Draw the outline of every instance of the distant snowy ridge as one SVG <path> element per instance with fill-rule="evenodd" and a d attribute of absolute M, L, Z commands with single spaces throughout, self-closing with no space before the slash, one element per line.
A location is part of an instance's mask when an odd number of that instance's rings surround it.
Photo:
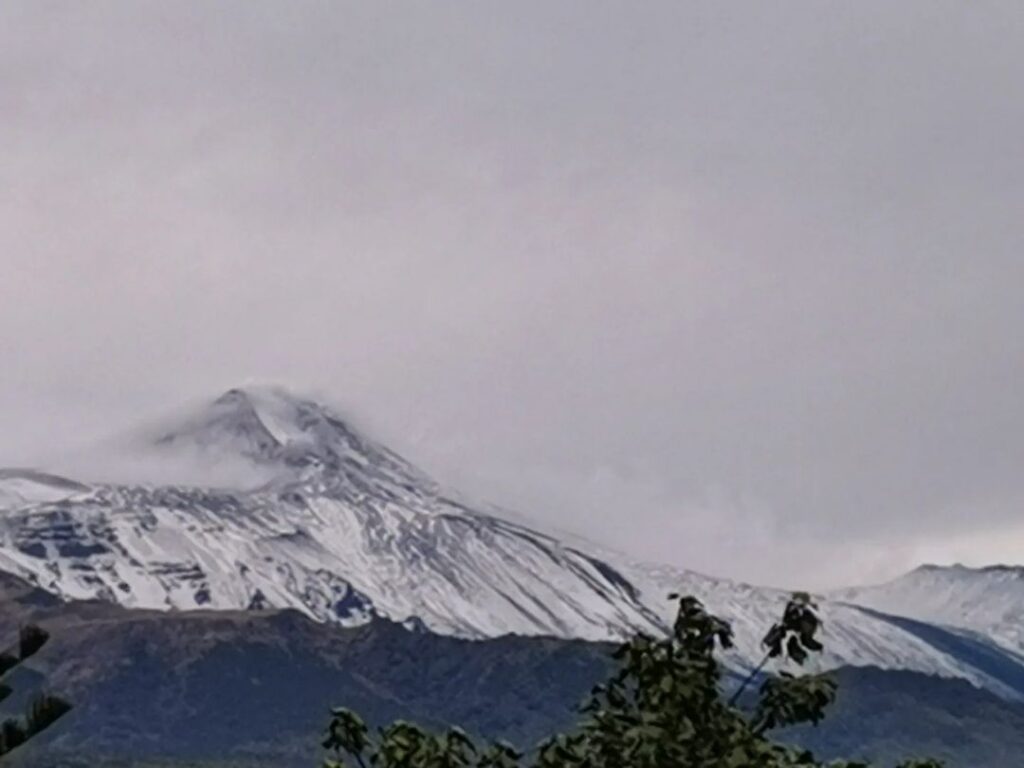
<path fill-rule="evenodd" d="M 0 469 L 0 511 L 27 506 L 38 503 L 59 501 L 90 490 L 89 486 L 60 476 L 32 470 Z"/>
<path fill-rule="evenodd" d="M 509 633 L 594 639 L 616 639 L 637 631 L 664 632 L 674 615 L 668 592 L 693 593 L 734 624 L 739 648 L 730 658 L 737 667 L 750 667 L 760 658 L 759 640 L 784 605 L 787 594 L 661 566 L 639 565 L 576 542 L 571 544 L 460 500 L 403 458 L 357 431 L 330 409 L 276 388 L 234 390 L 134 446 L 151 460 L 243 463 L 253 468 L 256 487 L 237 488 L 76 482 L 50 476 L 0 475 L 0 567 L 67 599 L 99 598 L 131 607 L 162 609 L 295 608 L 317 620 L 350 625 L 381 615 L 415 628 L 479 639 Z M 821 666 L 870 665 L 962 677 L 1009 697 L 1024 698 L 1024 659 L 982 634 L 916 624 L 827 599 L 822 603 L 827 650 Z"/>
<path fill-rule="evenodd" d="M 967 629 L 985 634 L 1017 652 L 1024 653 L 1024 566 L 997 565 L 980 568 L 970 568 L 960 565 L 946 566 L 924 565 L 903 576 L 881 585 L 840 590 L 831 596 L 835 600 L 852 603 L 932 623 Z"/>

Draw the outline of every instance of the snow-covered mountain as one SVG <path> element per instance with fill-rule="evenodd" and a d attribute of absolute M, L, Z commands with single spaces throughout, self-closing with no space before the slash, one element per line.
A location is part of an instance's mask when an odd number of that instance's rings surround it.
<path fill-rule="evenodd" d="M 170 485 L 94 483 L 61 497 L 9 505 L 0 522 L 0 569 L 9 570 L 69 599 L 98 597 L 132 607 L 175 609 L 196 608 L 294 607 L 319 620 L 357 624 L 375 613 L 442 632 L 480 637 L 512 632 L 602 638 L 633 629 L 655 629 L 659 618 L 635 599 L 633 586 L 606 564 L 540 533 L 467 507 L 399 456 L 361 434 L 327 408 L 277 389 L 234 390 L 133 446 L 149 465 L 158 457 L 177 467 L 188 462 L 247 462 L 266 482 L 248 489 Z"/>
<path fill-rule="evenodd" d="M 57 501 L 88 490 L 88 486 L 56 475 L 30 470 L 0 469 L 0 511 L 27 506 L 37 503 Z"/>
<path fill-rule="evenodd" d="M 0 474 L 0 567 L 67 599 L 98 598 L 131 607 L 166 609 L 294 608 L 318 620 L 350 625 L 381 615 L 419 629 L 476 638 L 512 633 L 596 639 L 618 638 L 638 630 L 656 632 L 666 628 L 673 614 L 668 592 L 694 593 L 735 625 L 739 648 L 731 658 L 738 667 L 753 665 L 761 654 L 759 640 L 784 605 L 787 594 L 667 567 L 643 565 L 538 531 L 494 510 L 462 501 L 395 453 L 365 436 L 326 406 L 274 388 L 233 390 L 193 413 L 131 444 L 133 452 L 151 462 L 245 465 L 257 484 L 85 483 L 37 473 Z M 1009 697 L 1024 698 L 1024 657 L 979 632 L 923 624 L 824 599 L 826 666 L 871 665 L 962 677 Z"/>
<path fill-rule="evenodd" d="M 928 622 L 972 630 L 986 634 L 1016 651 L 1024 654 L 1024 566 L 997 565 L 980 568 L 971 568 L 960 565 L 946 566 L 924 565 L 907 574 L 882 585 L 848 589 L 835 593 L 834 599 Z"/>

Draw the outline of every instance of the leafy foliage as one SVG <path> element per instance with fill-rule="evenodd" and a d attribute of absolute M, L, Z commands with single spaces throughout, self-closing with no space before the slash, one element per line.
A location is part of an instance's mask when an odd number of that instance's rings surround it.
<path fill-rule="evenodd" d="M 0 726 L 0 756 L 10 752 L 47 728 L 71 709 L 70 704 L 58 697 L 43 693 L 34 698 L 29 705 L 28 711 L 23 721 L 13 718 L 6 719 Z M 40 651 L 49 639 L 49 633 L 36 625 L 28 625 L 20 629 L 16 651 L 0 652 L 0 678 L 4 675 Z M 12 694 L 12 688 L 0 682 L 0 701 Z"/>
<path fill-rule="evenodd" d="M 35 625 L 30 624 L 21 628 L 19 632 L 19 660 L 24 661 L 36 654 L 46 643 L 49 639 L 49 634 L 41 628 Z"/>
<path fill-rule="evenodd" d="M 4 754 L 11 751 L 22 744 L 27 740 L 27 734 L 25 730 L 17 720 L 12 718 L 4 721 L 0 727 L 0 753 Z"/>
<path fill-rule="evenodd" d="M 15 667 L 20 663 L 20 658 L 14 654 L 8 653 L 0 653 L 0 675 L 4 674 Z"/>
<path fill-rule="evenodd" d="M 61 698 L 52 695 L 42 694 L 34 699 L 30 704 L 26 717 L 26 731 L 30 737 L 43 731 L 71 709 L 70 704 Z"/>
<path fill-rule="evenodd" d="M 574 730 L 549 737 L 528 757 L 503 742 L 482 748 L 457 727 L 437 736 L 405 721 L 396 722 L 372 734 L 365 722 L 350 709 L 336 708 L 322 746 L 332 754 L 323 768 L 524 768 L 712 768 L 823 768 L 810 752 L 774 742 L 767 734 L 775 729 L 820 722 L 836 695 L 836 683 L 826 675 L 766 675 L 755 707 L 748 711 L 737 706 L 742 695 L 771 659 L 785 659 L 800 665 L 823 648 L 817 637 L 821 623 L 809 594 L 796 593 L 788 603 L 779 622 L 764 637 L 765 657 L 727 701 L 722 694 L 722 670 L 715 651 L 732 647 L 732 631 L 728 623 L 708 613 L 697 598 L 677 595 L 678 611 L 671 635 L 661 639 L 639 634 L 613 654 L 619 668 L 604 685 L 595 687 L 581 710 L 582 718 Z M 939 762 L 916 759 L 898 768 L 942 768 Z M 865 763 L 842 761 L 829 763 L 827 768 L 867 768 Z"/>

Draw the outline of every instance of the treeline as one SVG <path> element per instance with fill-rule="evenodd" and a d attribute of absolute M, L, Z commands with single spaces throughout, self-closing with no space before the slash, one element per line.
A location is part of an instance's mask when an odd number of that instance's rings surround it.
<path fill-rule="evenodd" d="M 0 758 L 38 735 L 71 709 L 70 704 L 61 698 L 44 692 L 37 695 L 30 701 L 26 713 L 20 718 L 9 718 L 0 723 Z M 20 629 L 17 642 L 14 647 L 0 653 L 0 703 L 11 696 L 14 691 L 6 681 L 12 671 L 40 651 L 49 640 L 49 633 L 35 625 L 28 625 Z"/>
<path fill-rule="evenodd" d="M 696 597 L 678 597 L 678 613 L 670 636 L 663 638 L 641 635 L 620 646 L 614 655 L 618 668 L 606 683 L 595 687 L 580 712 L 580 721 L 570 731 L 553 735 L 527 755 L 506 743 L 479 744 L 459 727 L 438 735 L 402 720 L 372 732 L 361 717 L 347 708 L 335 709 L 323 745 L 330 754 L 323 768 L 616 768 L 869 768 L 865 762 L 842 760 L 822 764 L 811 752 L 775 741 L 771 735 L 779 729 L 820 722 L 836 697 L 837 684 L 827 673 L 796 676 L 784 671 L 770 674 L 764 671 L 771 660 L 787 660 L 800 665 L 823 648 L 818 638 L 821 622 L 808 594 L 798 593 L 788 602 L 781 618 L 764 636 L 764 658 L 728 697 L 723 690 L 723 672 L 716 653 L 734 644 L 730 624 L 708 613 Z M 908 760 L 896 768 L 942 768 L 937 760 Z M 755 684 L 759 685 L 755 703 L 747 705 L 744 695 Z"/>

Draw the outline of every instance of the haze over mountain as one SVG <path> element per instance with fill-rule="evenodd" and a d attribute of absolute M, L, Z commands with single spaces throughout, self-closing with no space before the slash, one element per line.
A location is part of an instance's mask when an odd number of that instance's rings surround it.
<path fill-rule="evenodd" d="M 1024 301 L 1023 154 L 1024 3 L 927 0 L 769 3 L 660 0 L 416 4 L 261 0 L 71 3 L 7 0 L 0 5 L 0 365 L 0 466 L 21 466 L 190 398 L 201 398 L 252 378 L 335 392 L 382 437 L 448 484 L 651 559 L 673 561 L 759 583 L 827 589 L 892 578 L 922 562 L 1013 563 L 1024 549 L 1024 409 Z"/>

